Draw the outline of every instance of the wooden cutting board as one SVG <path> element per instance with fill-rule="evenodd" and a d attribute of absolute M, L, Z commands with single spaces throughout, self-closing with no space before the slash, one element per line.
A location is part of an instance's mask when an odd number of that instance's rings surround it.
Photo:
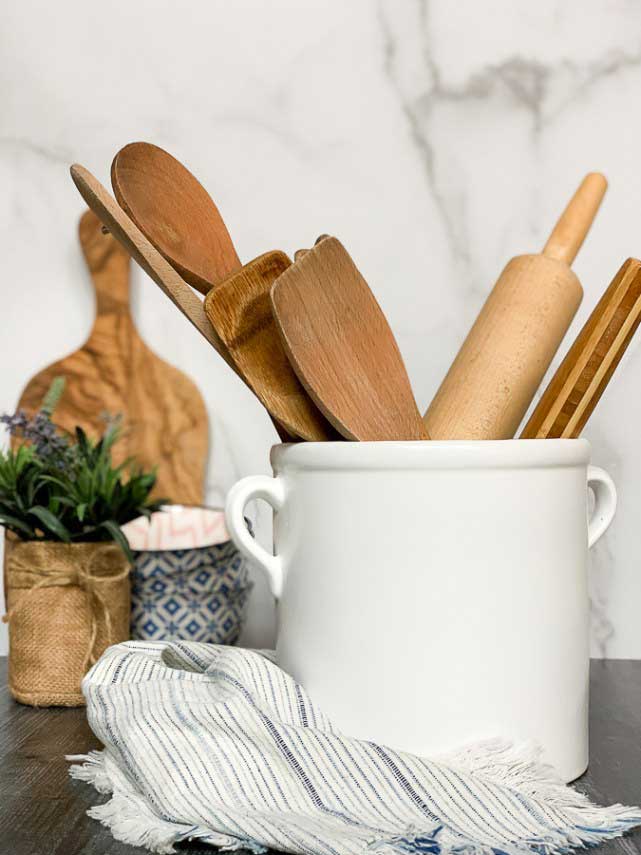
<path fill-rule="evenodd" d="M 195 384 L 183 373 L 154 354 L 138 335 L 130 310 L 129 295 L 130 256 L 111 235 L 102 233 L 100 220 L 88 210 L 79 221 L 79 238 L 96 293 L 96 318 L 88 340 L 83 347 L 39 372 L 27 383 L 17 406 L 31 414 L 38 409 L 52 380 L 59 375 L 66 378 L 65 391 L 54 415 L 55 423 L 70 431 L 78 424 L 94 437 L 104 431 L 103 413 L 123 415 L 123 434 L 113 449 L 116 463 L 133 456 L 145 468 L 158 467 L 158 479 L 154 495 L 181 504 L 201 504 L 204 499 L 205 470 L 208 451 L 208 421 L 204 402 Z"/>

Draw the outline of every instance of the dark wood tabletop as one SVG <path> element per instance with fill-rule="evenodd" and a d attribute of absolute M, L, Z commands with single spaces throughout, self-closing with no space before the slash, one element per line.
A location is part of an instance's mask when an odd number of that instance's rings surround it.
<path fill-rule="evenodd" d="M 105 828 L 85 815 L 89 807 L 104 799 L 92 787 L 69 778 L 65 754 L 79 754 L 100 746 L 87 725 L 84 709 L 36 709 L 20 705 L 12 700 L 6 686 L 6 659 L 0 658 L 0 855 L 133 855 L 147 851 L 116 842 Z M 591 671 L 590 769 L 575 785 L 600 804 L 617 803 L 641 805 L 641 661 L 617 660 L 593 660 Z M 640 830 L 598 848 L 604 855 L 641 855 L 641 834 Z M 191 853 L 212 853 L 213 849 L 200 845 L 179 847 Z"/>

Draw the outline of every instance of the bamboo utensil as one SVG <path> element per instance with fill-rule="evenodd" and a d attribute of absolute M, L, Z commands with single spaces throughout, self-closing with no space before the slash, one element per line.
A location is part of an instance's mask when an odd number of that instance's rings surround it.
<path fill-rule="evenodd" d="M 574 438 L 579 436 L 613 374 L 641 320 L 641 262 L 635 259 L 628 259 L 619 270 L 582 329 L 548 386 L 521 434 L 522 439 L 559 438 Z"/>
<path fill-rule="evenodd" d="M 44 396 L 55 377 L 62 376 L 67 380 L 65 391 L 55 410 L 55 423 L 72 433 L 78 425 L 95 438 L 105 431 L 103 411 L 123 415 L 125 429 L 112 451 L 115 465 L 133 456 L 144 469 L 159 468 L 154 494 L 176 503 L 199 504 L 203 503 L 205 471 L 208 449 L 208 428 L 206 408 L 197 387 L 189 377 L 157 356 L 140 337 L 131 314 L 129 299 L 130 255 L 113 236 L 102 234 L 100 221 L 92 211 L 86 211 L 79 223 L 79 238 L 96 296 L 96 315 L 93 327 L 85 344 L 78 350 L 38 372 L 26 385 L 17 407 L 31 415 L 40 408 Z"/>
<path fill-rule="evenodd" d="M 342 435 L 352 440 L 419 440 L 428 438 L 415 402 L 400 352 L 385 318 L 372 293 L 343 246 L 335 238 L 326 237 L 284 271 L 272 286 L 271 297 L 273 310 L 289 360 L 305 388 L 320 410 Z"/>
<path fill-rule="evenodd" d="M 116 154 L 111 167 L 112 186 L 118 203 L 148 239 L 184 280 L 202 293 L 207 294 L 211 287 L 239 269 L 241 265 L 224 222 L 215 204 L 203 186 L 186 167 L 167 152 L 155 145 L 144 142 L 135 142 L 127 145 Z"/>
<path fill-rule="evenodd" d="M 570 267 L 596 215 L 607 186 L 605 178 L 596 172 L 585 178 L 559 220 L 540 255 L 526 255 L 513 258 L 506 266 L 489 296 L 424 417 L 424 422 L 432 439 L 503 439 L 513 437 L 579 306 L 583 293 L 580 283 Z"/>

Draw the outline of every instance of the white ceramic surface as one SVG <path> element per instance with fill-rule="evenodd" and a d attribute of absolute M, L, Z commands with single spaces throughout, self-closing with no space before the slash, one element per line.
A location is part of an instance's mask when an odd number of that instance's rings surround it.
<path fill-rule="evenodd" d="M 584 772 L 588 758 L 589 604 L 587 590 L 587 552 L 610 524 L 616 508 L 616 490 L 607 473 L 589 464 L 590 446 L 586 440 L 543 440 L 539 441 L 303 444 L 274 447 L 271 458 L 275 477 L 249 476 L 231 488 L 226 508 L 228 530 L 241 551 L 264 567 L 279 603 L 278 660 L 304 686 L 338 726 L 350 734 L 422 755 L 432 755 L 484 738 L 534 739 L 543 746 L 546 758 L 568 782 Z M 275 555 L 270 555 L 248 535 L 243 518 L 246 503 L 258 497 L 273 505 Z M 594 488 L 595 504 L 589 524 L 587 520 L 588 483 Z"/>
<path fill-rule="evenodd" d="M 529 4 L 505 0 L 436 0 L 401 3 L 397 0 L 235 0 L 111 0 L 107 8 L 80 0 L 46 4 L 39 0 L 9 0 L 0 4 L 2 107 L 0 111 L 0 274 L 4 283 L 0 356 L 0 412 L 13 410 L 27 377 L 84 343 L 94 314 L 93 296 L 75 232 L 84 205 L 68 176 L 68 165 L 77 160 L 87 165 L 108 187 L 111 160 L 120 146 L 134 139 L 153 140 L 182 159 L 213 193 L 243 262 L 275 247 L 291 254 L 327 230 L 343 240 L 387 315 L 405 359 L 420 409 L 427 406 L 498 273 L 512 255 L 542 248 L 552 223 L 585 171 L 601 169 L 611 181 L 603 208 L 574 266 L 586 292 L 575 322 L 555 360 L 554 370 L 623 258 L 641 254 L 638 209 L 641 192 L 637 101 L 641 90 L 641 4 L 624 0 L 538 0 Z M 585 430 L 597 460 L 614 476 L 621 499 L 617 520 L 591 554 L 592 652 L 594 656 L 641 658 L 641 441 L 641 336 L 635 338 Z M 272 425 L 253 395 L 144 274 L 134 269 L 133 300 L 136 323 L 149 347 L 194 378 L 209 408 L 211 430 L 206 505 L 221 505 L 228 488 L 243 475 L 269 472 L 269 447 L 278 441 Z M 257 573 L 243 643 L 266 648 L 274 643 L 274 608 L 261 573 Z M 255 532 L 265 546 L 271 543 L 271 514 L 261 504 Z M 7 653 L 7 626 L 0 623 L 0 656 Z"/>
<path fill-rule="evenodd" d="M 142 516 L 126 524 L 122 528 L 132 550 L 140 551 L 163 550 L 177 550 L 215 545 L 229 540 L 229 536 L 225 523 L 225 516 L 223 510 L 194 506 L 168 505 L 152 515 L 150 520 Z"/>

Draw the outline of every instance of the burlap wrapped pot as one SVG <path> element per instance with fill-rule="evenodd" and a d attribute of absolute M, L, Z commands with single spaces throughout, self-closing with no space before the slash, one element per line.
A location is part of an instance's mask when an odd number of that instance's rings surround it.
<path fill-rule="evenodd" d="M 109 645 L 129 638 L 130 600 L 129 563 L 121 549 L 114 543 L 69 543 L 22 541 L 8 536 L 5 540 L 5 588 L 8 614 L 4 618 L 9 624 L 9 686 L 12 696 L 19 702 L 35 706 L 83 706 L 84 702 L 80 687 L 83 675 Z"/>

